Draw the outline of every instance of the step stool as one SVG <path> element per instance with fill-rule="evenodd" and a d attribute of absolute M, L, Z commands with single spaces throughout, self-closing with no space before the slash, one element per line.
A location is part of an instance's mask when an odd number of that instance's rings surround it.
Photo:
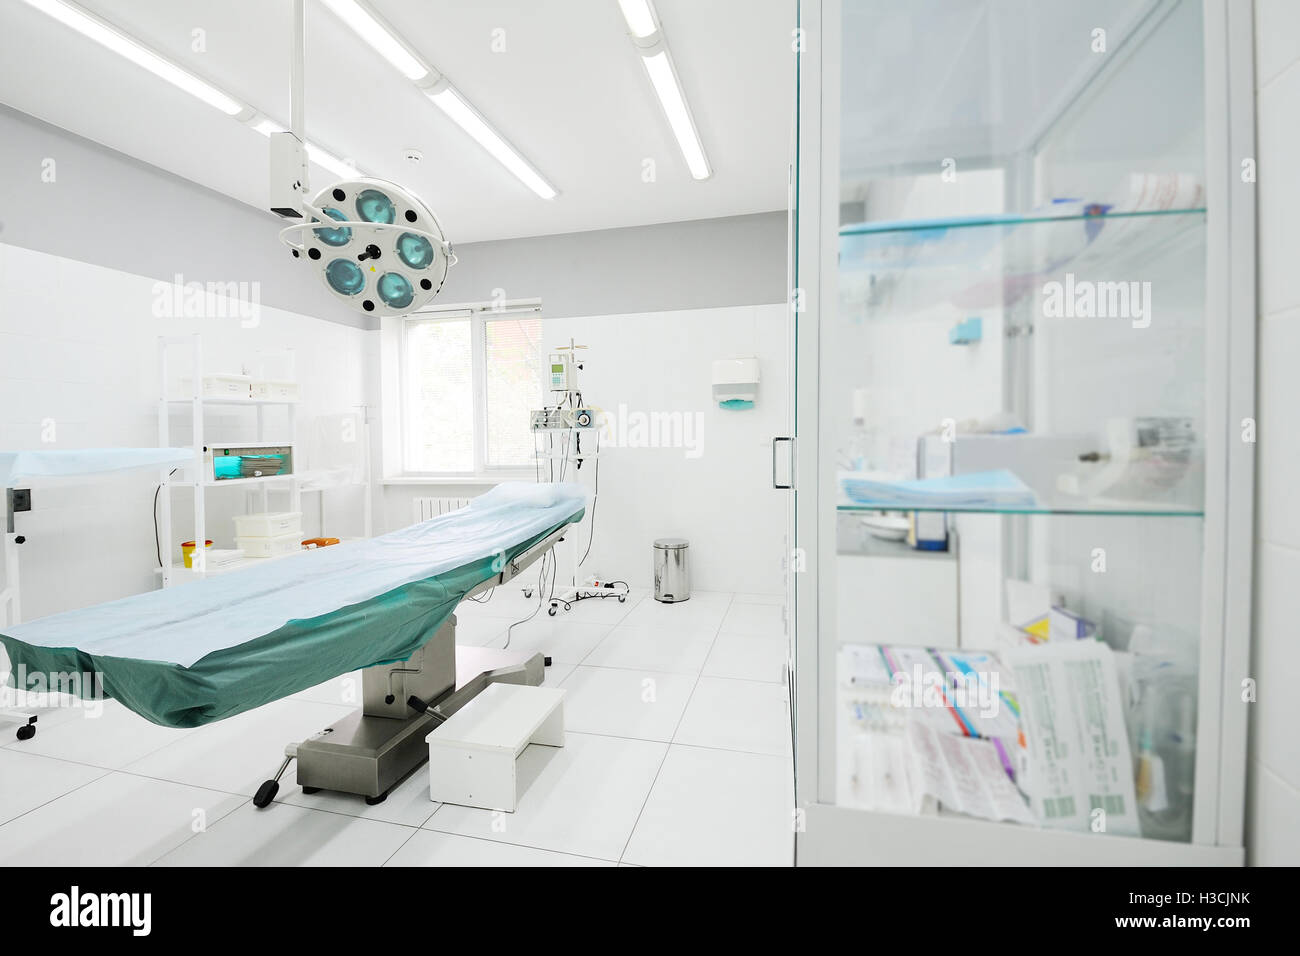
<path fill-rule="evenodd" d="M 563 703 L 564 689 L 493 682 L 425 738 L 429 748 L 430 797 L 433 801 L 494 810 L 515 811 L 517 803 L 516 758 L 529 743 L 562 748 L 564 744 Z"/>

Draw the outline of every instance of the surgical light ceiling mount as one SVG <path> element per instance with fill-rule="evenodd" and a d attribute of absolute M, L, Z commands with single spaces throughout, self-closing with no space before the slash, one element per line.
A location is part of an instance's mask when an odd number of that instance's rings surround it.
<path fill-rule="evenodd" d="M 292 131 L 271 133 L 271 210 L 284 218 L 301 219 L 281 229 L 279 236 L 296 257 L 312 264 L 333 297 L 362 312 L 383 316 L 404 315 L 424 307 L 438 294 L 456 258 L 435 214 L 414 193 L 392 182 L 359 176 L 338 181 L 317 192 L 310 202 L 304 130 L 304 93 L 305 1 L 294 0 L 294 42 L 291 61 L 293 110 Z"/>

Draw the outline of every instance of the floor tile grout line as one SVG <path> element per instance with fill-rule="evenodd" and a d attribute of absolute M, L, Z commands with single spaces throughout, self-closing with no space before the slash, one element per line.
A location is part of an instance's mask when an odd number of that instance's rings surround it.
<path fill-rule="evenodd" d="M 193 832 L 179 843 L 152 860 L 144 866 L 154 867 L 165 857 L 179 850 L 197 838 L 210 832 L 212 828 L 219 825 L 232 816 L 246 805 L 251 804 L 251 797 L 245 799 L 220 816 L 209 824 L 205 823 L 204 829 L 199 832 Z"/>
<path fill-rule="evenodd" d="M 616 864 L 621 861 L 591 855 L 559 850 L 527 843 L 519 843 L 486 836 L 462 833 L 446 830 L 437 830 L 422 826 L 421 831 L 431 834 L 463 838 L 498 845 L 510 846 L 599 862 Z"/>
<path fill-rule="evenodd" d="M 677 722 L 674 727 L 672 736 L 666 744 L 663 756 L 656 770 L 655 775 L 638 811 L 637 816 L 620 853 L 618 862 L 622 863 L 651 796 L 652 796 L 663 766 L 671 752 L 673 741 L 677 734 L 684 719 L 702 675 L 703 668 L 707 666 L 707 662 L 722 626 L 721 620 L 713 636 L 709 651 L 705 656 L 705 660 L 701 667 L 701 673 L 696 674 L 695 681 Z M 727 613 L 730 609 L 734 594 L 730 594 L 723 615 L 724 622 Z"/>
<path fill-rule="evenodd" d="M 110 775 L 114 771 L 106 771 L 46 800 L 41 803 L 22 812 L 13 817 L 0 822 L 0 828 L 7 826 L 38 810 L 78 791 Z M 75 766 L 88 766 L 78 764 Z"/>
<path fill-rule="evenodd" d="M 422 831 L 422 827 L 413 829 L 401 843 L 399 846 L 394 849 L 392 853 L 387 856 L 384 861 L 378 864 L 378 868 L 385 868 L 399 852 Z"/>
<path fill-rule="evenodd" d="M 566 729 L 566 733 L 572 733 L 580 735 L 633 742 L 687 747 L 727 753 L 733 753 L 757 756 L 776 756 L 785 757 L 789 755 L 784 752 L 778 753 L 764 751 L 748 750 L 691 743 L 684 743 L 673 740 L 641 737 L 630 737 L 625 735 L 585 730 L 570 730 Z"/>

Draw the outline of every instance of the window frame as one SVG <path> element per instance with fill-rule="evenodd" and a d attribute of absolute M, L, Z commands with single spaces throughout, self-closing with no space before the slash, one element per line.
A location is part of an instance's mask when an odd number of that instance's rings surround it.
<path fill-rule="evenodd" d="M 541 299 L 525 299 L 456 305 L 427 309 L 401 317 L 397 345 L 399 415 L 397 423 L 400 447 L 400 477 L 411 479 L 493 481 L 535 476 L 537 465 L 489 466 L 487 460 L 488 395 L 486 359 L 487 328 L 490 322 L 533 317 L 543 319 Z M 411 418 L 408 387 L 410 383 L 408 334 L 414 326 L 431 322 L 466 322 L 470 322 L 471 357 L 471 389 L 473 413 L 473 458 L 471 471 L 427 471 L 410 468 L 409 430 Z M 538 386 L 540 400 L 544 401 L 543 382 L 539 377 Z M 539 355 L 544 352 L 539 342 Z"/>

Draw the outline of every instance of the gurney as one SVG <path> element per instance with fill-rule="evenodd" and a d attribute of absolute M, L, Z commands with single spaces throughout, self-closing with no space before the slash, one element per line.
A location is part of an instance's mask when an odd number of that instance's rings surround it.
<path fill-rule="evenodd" d="M 424 757 L 423 736 L 493 681 L 541 684 L 544 662 L 541 654 L 518 660 L 476 648 L 456 649 L 454 611 L 463 598 L 505 583 L 542 558 L 585 513 L 586 494 L 578 485 L 503 483 L 462 509 L 380 537 L 306 552 L 188 584 L 50 616 L 6 629 L 0 636 L 16 674 L 102 674 L 102 693 L 156 724 L 192 728 L 252 709 L 360 668 L 363 672 L 362 709 L 308 740 L 288 748 L 280 772 L 297 756 L 299 782 L 306 789 L 334 789 L 361 794 L 374 802 Z M 254 802 L 268 804 L 276 789 L 269 780 Z"/>

